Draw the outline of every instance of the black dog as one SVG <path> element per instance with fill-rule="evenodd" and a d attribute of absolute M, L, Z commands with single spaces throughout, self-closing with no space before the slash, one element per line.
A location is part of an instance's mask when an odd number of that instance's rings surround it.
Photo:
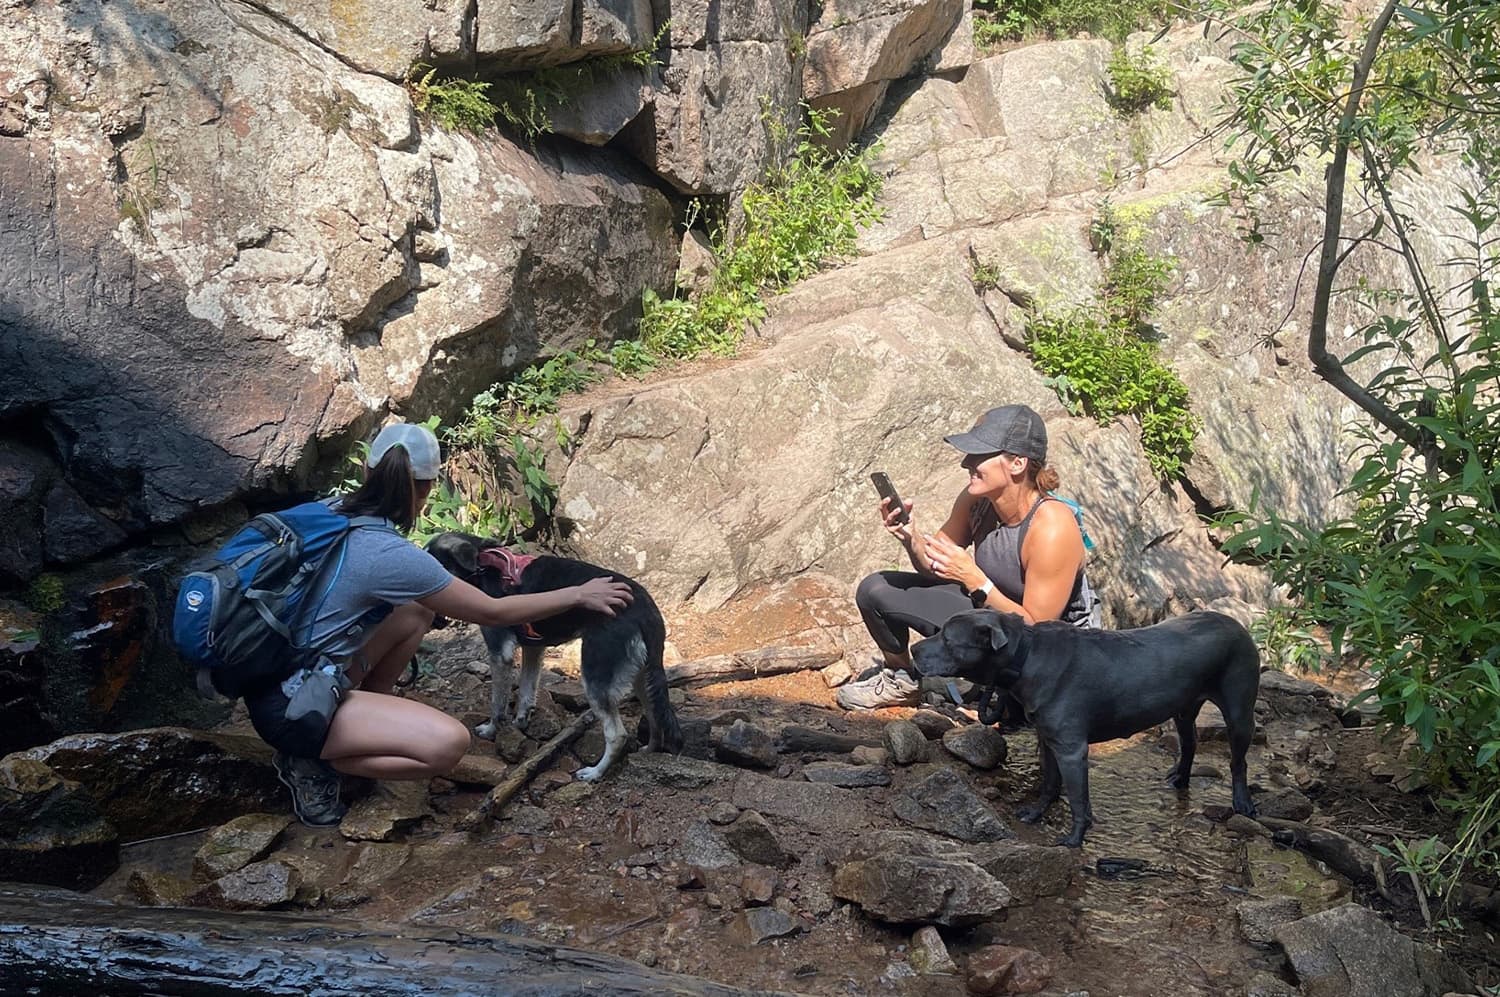
<path fill-rule="evenodd" d="M 1078 848 L 1092 820 L 1087 783 L 1088 744 L 1126 737 L 1166 720 L 1175 720 L 1181 754 L 1166 783 L 1179 791 L 1188 788 L 1196 745 L 1196 718 L 1204 701 L 1212 702 L 1222 711 L 1229 733 L 1233 807 L 1236 812 L 1253 817 L 1255 810 L 1246 781 L 1246 756 L 1252 737 L 1259 678 L 1259 651 L 1245 628 L 1229 617 L 1214 612 L 1197 612 L 1147 628 L 1121 631 L 1091 630 L 1056 622 L 1028 625 L 1018 616 L 985 609 L 960 613 L 948 620 L 938 634 L 912 646 L 914 665 L 923 676 L 958 676 L 1017 695 L 1036 730 L 1042 771 L 1039 803 L 1016 813 L 1023 822 L 1036 823 L 1064 789 L 1070 806 L 1073 829 L 1058 843 Z"/>
<path fill-rule="evenodd" d="M 628 583 L 635 598 L 613 617 L 586 610 L 573 610 L 517 627 L 481 626 L 491 660 L 491 719 L 475 728 L 480 736 L 492 740 L 500 724 L 513 721 L 509 708 L 516 647 L 522 648 L 522 668 L 514 717 L 515 726 L 524 728 L 534 705 L 544 649 L 582 638 L 581 671 L 585 695 L 604 729 L 606 748 L 598 763 L 575 773 L 584 782 L 601 778 L 622 751 L 628 737 L 618 707 L 632 692 L 639 698 L 649 731 L 649 751 L 679 752 L 683 737 L 669 700 L 662 657 L 666 631 L 664 620 L 648 592 L 634 580 L 586 562 L 560 557 L 515 555 L 496 541 L 451 531 L 434 537 L 426 547 L 449 572 L 495 597 L 551 591 L 603 576 Z"/>

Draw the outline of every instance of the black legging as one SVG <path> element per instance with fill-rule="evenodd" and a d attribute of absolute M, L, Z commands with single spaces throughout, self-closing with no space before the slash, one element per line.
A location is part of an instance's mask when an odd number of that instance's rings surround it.
<path fill-rule="evenodd" d="M 971 600 L 959 584 L 912 572 L 884 571 L 866 576 L 856 590 L 856 605 L 871 636 L 882 651 L 893 654 L 902 654 L 908 650 L 910 631 L 914 629 L 922 636 L 932 636 L 952 615 L 974 608 Z"/>

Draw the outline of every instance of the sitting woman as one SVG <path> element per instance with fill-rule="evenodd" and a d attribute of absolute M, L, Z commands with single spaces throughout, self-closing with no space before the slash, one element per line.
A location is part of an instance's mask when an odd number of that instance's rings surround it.
<path fill-rule="evenodd" d="M 296 815 L 310 827 L 337 824 L 346 810 L 339 798 L 341 773 L 375 779 L 425 779 L 448 772 L 470 747 L 470 731 L 458 720 L 422 703 L 394 695 L 394 687 L 437 615 L 487 625 L 508 625 L 537 620 L 579 607 L 612 616 L 633 599 L 628 584 L 602 577 L 562 590 L 495 598 L 448 573 L 432 555 L 405 537 L 422 512 L 440 468 L 439 444 L 432 432 L 417 424 L 392 424 L 381 431 L 369 450 L 365 483 L 336 503 L 338 511 L 351 517 L 374 517 L 375 523 L 349 530 L 340 571 L 309 620 L 309 646 L 317 650 L 326 669 L 297 671 L 285 680 L 245 695 L 248 712 L 257 733 L 276 750 L 273 763 L 291 792 Z M 319 710 L 308 712 L 292 705 L 309 698 L 301 686 L 334 682 Z"/>
<path fill-rule="evenodd" d="M 912 502 L 903 510 L 890 508 L 888 498 L 879 507 L 886 529 L 904 545 L 915 572 L 882 571 L 864 578 L 857 589 L 856 602 L 867 629 L 883 655 L 885 666 L 837 690 L 836 701 L 847 710 L 917 704 L 920 684 L 911 671 L 910 630 L 929 637 L 953 614 L 981 606 L 1019 615 L 1029 623 L 1058 619 L 1081 626 L 1100 626 L 1100 602 L 1086 580 L 1084 536 L 1071 507 L 1049 495 L 1060 483 L 1056 472 L 1046 467 L 1047 437 L 1044 421 L 1027 405 L 1009 405 L 987 411 L 970 431 L 944 439 L 965 455 L 960 465 L 968 472 L 968 485 L 955 501 L 947 521 L 936 533 L 924 535 L 911 517 Z"/>

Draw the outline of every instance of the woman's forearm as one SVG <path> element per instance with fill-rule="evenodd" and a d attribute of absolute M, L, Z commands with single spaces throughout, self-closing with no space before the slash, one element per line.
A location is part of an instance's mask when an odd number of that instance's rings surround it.
<path fill-rule="evenodd" d="M 508 626 L 547 618 L 577 607 L 580 601 L 577 587 L 571 587 L 551 591 L 491 598 L 486 614 L 488 618 L 473 621 L 484 625 L 499 626 Z"/>

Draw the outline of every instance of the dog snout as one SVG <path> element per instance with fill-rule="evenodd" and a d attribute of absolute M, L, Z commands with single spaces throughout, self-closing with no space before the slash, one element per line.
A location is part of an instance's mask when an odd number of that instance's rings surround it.
<path fill-rule="evenodd" d="M 944 677 L 956 674 L 957 665 L 948 653 L 941 636 L 932 636 L 916 642 L 911 649 L 913 663 L 917 671 L 924 676 Z"/>

